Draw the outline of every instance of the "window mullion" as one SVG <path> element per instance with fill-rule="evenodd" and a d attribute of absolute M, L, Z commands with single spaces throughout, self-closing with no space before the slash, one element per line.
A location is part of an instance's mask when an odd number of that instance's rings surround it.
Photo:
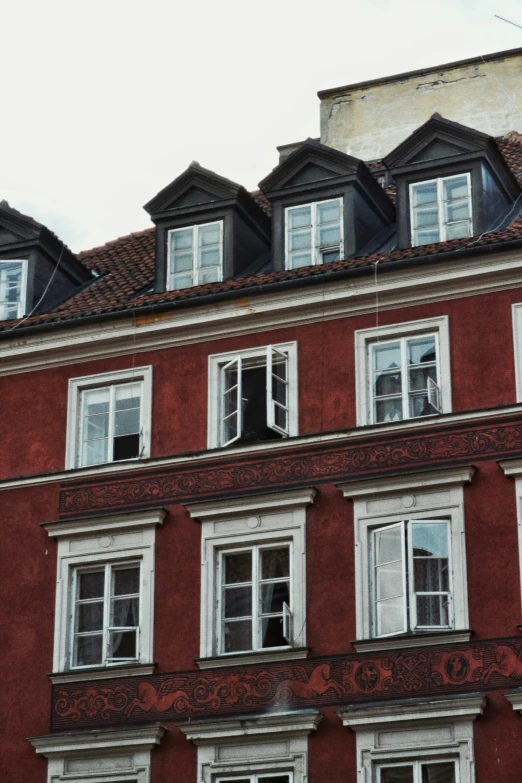
<path fill-rule="evenodd" d="M 408 343 L 407 338 L 401 338 L 400 342 L 401 348 L 401 383 L 402 393 L 403 415 L 403 419 L 410 419 L 409 402 L 409 383 L 408 360 L 408 350 L 407 352 Z"/>
<path fill-rule="evenodd" d="M 413 555 L 411 519 L 404 522 L 406 534 L 407 550 L 406 554 L 407 566 L 408 602 L 409 602 L 408 613 L 409 614 L 408 621 L 409 623 L 408 630 L 415 630 L 417 623 L 416 598 L 414 580 L 414 568 Z"/>
<path fill-rule="evenodd" d="M 192 254 L 193 256 L 193 284 L 198 286 L 199 282 L 199 226 L 194 224 L 193 229 Z"/>
<path fill-rule="evenodd" d="M 73 667 L 75 660 L 75 637 L 77 613 L 77 602 L 78 580 L 78 569 L 74 568 L 72 576 L 72 580 L 70 602 L 70 612 L 69 621 L 70 635 L 69 646 L 70 652 L 69 667 Z"/>
<path fill-rule="evenodd" d="M 318 265 L 319 251 L 319 238 L 318 234 L 317 211 L 317 203 L 315 202 L 310 205 L 311 209 L 311 240 L 313 252 L 313 265 Z"/>
<path fill-rule="evenodd" d="M 109 387 L 109 410 L 108 433 L 108 445 L 107 462 L 114 462 L 114 442 L 115 420 L 115 384 L 111 384 Z"/>
<path fill-rule="evenodd" d="M 112 569 L 111 564 L 106 564 L 105 569 L 104 592 L 104 609 L 103 632 L 103 657 L 102 664 L 106 664 L 109 656 L 109 635 L 108 631 L 110 620 L 111 587 Z"/>
<path fill-rule="evenodd" d="M 437 197 L 439 213 L 439 221 L 440 241 L 446 241 L 446 221 L 444 208 L 443 189 L 444 178 L 437 178 Z"/>
<path fill-rule="evenodd" d="M 261 650 L 261 644 L 260 613 L 259 609 L 260 593 L 259 579 L 260 575 L 259 562 L 261 555 L 261 551 L 257 545 L 252 548 L 252 612 L 253 634 L 253 650 Z"/>

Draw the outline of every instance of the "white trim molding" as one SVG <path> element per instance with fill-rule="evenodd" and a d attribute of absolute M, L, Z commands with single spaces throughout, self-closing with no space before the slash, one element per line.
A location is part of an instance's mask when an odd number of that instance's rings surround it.
<path fill-rule="evenodd" d="M 72 615 L 74 575 L 82 568 L 121 566 L 126 562 L 139 563 L 140 571 L 140 619 L 137 660 L 135 664 L 152 664 L 153 658 L 155 539 L 155 528 L 163 523 L 165 511 L 157 509 L 81 520 L 47 523 L 43 525 L 50 537 L 58 540 L 53 676 L 73 671 L 78 679 L 93 679 L 99 679 L 100 664 L 93 666 L 77 667 L 72 665 L 71 619 Z M 113 675 L 124 676 L 129 662 L 125 660 L 125 664 L 109 663 L 104 664 Z"/>
<path fill-rule="evenodd" d="M 81 412 L 82 405 L 81 400 L 83 392 L 101 387 L 110 387 L 124 383 L 141 383 L 140 413 L 141 419 L 140 446 L 140 453 L 138 457 L 133 458 L 133 462 L 150 457 L 151 431 L 152 381 L 152 365 L 139 367 L 134 367 L 114 372 L 71 378 L 68 383 L 68 404 L 66 434 L 66 449 L 65 468 L 70 470 L 78 467 L 78 456 L 80 440 Z M 109 464 L 116 461 L 112 459 L 108 459 Z"/>
<path fill-rule="evenodd" d="M 516 391 L 516 398 L 517 402 L 522 402 L 522 303 L 517 303 L 512 305 L 513 335 L 514 359 Z"/>
<path fill-rule="evenodd" d="M 313 487 L 240 498 L 192 504 L 185 506 L 193 518 L 201 521 L 202 527 L 201 627 L 199 667 L 204 668 L 216 668 L 218 657 L 222 665 L 237 665 L 237 654 L 222 653 L 220 647 L 220 618 L 217 613 L 220 600 L 219 566 L 223 552 L 240 547 L 256 547 L 265 544 L 287 544 L 290 548 L 290 580 L 292 623 L 292 643 L 287 647 L 247 651 L 240 656 L 248 657 L 248 663 L 265 662 L 267 653 L 272 653 L 271 660 L 286 660 L 289 653 L 289 658 L 306 657 L 306 509 L 314 500 L 316 490 Z"/>
<path fill-rule="evenodd" d="M 382 341 L 388 341 L 405 337 L 413 337 L 431 334 L 436 335 L 437 353 L 437 383 L 440 390 L 440 413 L 450 413 L 452 408 L 449 321 L 448 315 L 433 318 L 397 323 L 359 330 L 355 331 L 356 394 L 357 425 L 362 426 L 374 424 L 372 396 L 372 372 L 369 356 L 371 346 Z M 407 372 L 407 368 L 401 367 L 402 373 Z M 401 420 L 410 420 L 409 414 Z M 421 417 L 424 421 L 428 417 Z"/>
<path fill-rule="evenodd" d="M 458 631 L 440 632 L 417 634 L 408 634 L 404 636 L 369 639 L 357 640 L 352 641 L 352 645 L 358 653 L 362 653 L 375 652 L 380 651 L 404 649 L 422 648 L 436 645 L 449 644 L 463 644 L 470 641 L 472 634 L 471 630 Z"/>
<path fill-rule="evenodd" d="M 315 710 L 301 710 L 303 711 L 275 713 L 247 717 L 185 723 L 179 726 L 186 737 L 198 746 L 198 782 L 211 783 L 220 775 L 239 775 L 247 773 L 291 773 L 293 783 L 305 783 L 308 779 L 308 736 L 316 731 L 323 716 Z"/>
<path fill-rule="evenodd" d="M 151 751 L 159 745 L 166 730 L 160 726 L 120 730 L 94 731 L 78 733 L 50 735 L 28 738 L 37 753 L 48 759 L 48 783 L 104 783 L 117 779 L 118 783 L 151 783 Z"/>
<path fill-rule="evenodd" d="M 454 763 L 458 771 L 456 779 L 461 783 L 475 783 L 474 764 L 473 721 L 483 713 L 487 700 L 480 692 L 450 698 L 446 697 L 427 699 L 409 699 L 399 702 L 384 702 L 367 705 L 355 705 L 337 711 L 344 725 L 356 732 L 357 744 L 357 768 L 360 779 L 366 781 L 374 780 L 380 766 L 389 765 L 438 762 Z"/>
<path fill-rule="evenodd" d="M 449 628 L 441 628 L 442 638 L 448 637 L 448 631 L 469 632 L 463 484 L 469 483 L 475 472 L 474 466 L 454 468 L 351 482 L 337 485 L 344 497 L 353 500 L 355 548 L 355 572 L 356 628 L 358 648 L 361 652 L 381 648 L 381 641 L 389 649 L 404 647 L 404 641 L 408 638 L 408 646 L 416 646 L 410 643 L 413 629 L 408 627 L 405 633 L 387 636 L 376 636 L 372 614 L 372 588 L 370 568 L 371 536 L 374 529 L 409 521 L 429 522 L 429 520 L 449 522 L 449 551 L 452 579 L 451 602 L 453 615 Z M 429 636 L 432 644 L 437 644 L 436 634 L 427 630 L 426 636 L 422 631 L 415 632 L 424 643 Z M 378 647 L 373 646 L 378 641 Z"/>
<path fill-rule="evenodd" d="M 511 703 L 513 710 L 522 714 L 522 688 L 520 688 L 504 694 L 505 698 Z"/>
<path fill-rule="evenodd" d="M 519 573 L 522 580 L 522 459 L 503 460 L 497 461 L 506 476 L 514 479 L 515 485 L 515 489 L 517 516 L 518 547 L 519 569 Z M 522 581 L 521 582 L 521 608 L 522 606 Z"/>

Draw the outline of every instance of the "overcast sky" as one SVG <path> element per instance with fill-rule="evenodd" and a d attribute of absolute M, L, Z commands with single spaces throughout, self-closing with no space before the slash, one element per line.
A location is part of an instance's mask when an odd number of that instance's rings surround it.
<path fill-rule="evenodd" d="M 317 2 L 266 0 L 257 4 L 236 0 L 178 2 L 121 0 L 47 0 L 43 2 L 22 0 L 3 5 L 1 58 L 3 118 L 0 123 L 1 157 L 0 199 L 45 223 L 77 252 L 150 225 L 142 206 L 194 160 L 252 189 L 277 163 L 276 145 L 319 135 L 319 90 L 506 49 L 522 47 L 522 30 L 494 18 L 495 13 L 522 25 L 522 0 L 321 0 Z"/>

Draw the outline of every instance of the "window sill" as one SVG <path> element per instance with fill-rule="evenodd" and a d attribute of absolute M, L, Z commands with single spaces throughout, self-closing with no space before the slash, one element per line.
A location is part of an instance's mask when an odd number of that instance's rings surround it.
<path fill-rule="evenodd" d="M 118 677 L 124 677 L 145 676 L 153 674 L 156 667 L 155 662 L 150 664 L 141 664 L 119 665 L 100 667 L 87 668 L 79 670 L 73 670 L 62 672 L 51 673 L 48 675 L 53 684 L 63 684 L 73 682 L 78 682 L 110 679 Z"/>
<path fill-rule="evenodd" d="M 392 637 L 357 640 L 351 642 L 353 646 L 358 653 L 362 653 L 401 649 L 406 649 L 431 646 L 450 643 L 461 644 L 469 642 L 473 631 L 471 629 L 411 634 Z"/>
<path fill-rule="evenodd" d="M 291 648 L 274 651 L 248 652 L 236 654 L 200 658 L 194 659 L 200 669 L 205 669 L 222 668 L 227 666 L 250 665 L 258 663 L 268 663 L 282 661 L 297 660 L 307 658 L 311 648 L 305 647 L 303 648 Z"/>

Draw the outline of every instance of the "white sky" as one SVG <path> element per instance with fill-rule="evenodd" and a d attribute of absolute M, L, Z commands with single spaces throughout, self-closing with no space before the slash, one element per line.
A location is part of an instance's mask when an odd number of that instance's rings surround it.
<path fill-rule="evenodd" d="M 150 225 L 142 206 L 193 160 L 252 189 L 277 163 L 276 145 L 319 135 L 319 90 L 506 49 L 522 47 L 522 30 L 494 18 L 495 13 L 522 25 L 522 0 L 321 0 L 317 2 L 269 0 L 256 4 L 238 0 L 198 0 L 186 3 L 126 0 L 46 0 L 3 4 L 0 61 L 4 115 L 0 123 L 1 159 L 0 197 L 46 224 L 77 252 Z"/>

